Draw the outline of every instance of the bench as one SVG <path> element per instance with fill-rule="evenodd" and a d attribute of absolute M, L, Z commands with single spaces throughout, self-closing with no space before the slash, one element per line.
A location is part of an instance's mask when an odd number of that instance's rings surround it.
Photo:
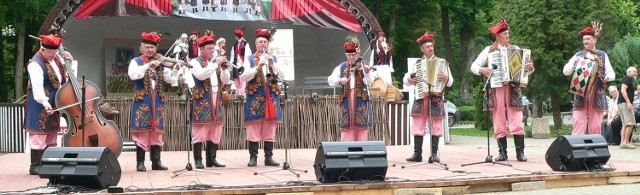
<path fill-rule="evenodd" d="M 302 94 L 304 95 L 306 91 L 306 90 L 323 89 L 333 89 L 333 95 L 336 95 L 336 88 L 338 87 L 333 87 L 329 85 L 327 80 L 329 76 L 309 76 L 304 78 L 304 85 L 298 87 L 302 88 Z"/>

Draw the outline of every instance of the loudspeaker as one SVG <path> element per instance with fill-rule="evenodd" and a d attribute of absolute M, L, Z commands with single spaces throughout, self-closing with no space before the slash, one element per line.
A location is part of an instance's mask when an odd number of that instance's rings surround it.
<path fill-rule="evenodd" d="M 105 189 L 111 186 L 116 186 L 121 178 L 121 169 L 118 161 L 115 155 L 106 147 L 50 147 L 45 150 L 41 159 L 42 163 L 39 174 L 40 178 L 49 178 L 49 184 L 63 184 L 81 186 L 96 189 Z"/>
<path fill-rule="evenodd" d="M 323 183 L 330 183 L 344 181 L 369 180 L 384 181 L 388 167 L 386 147 L 384 142 L 380 141 L 364 141 L 360 142 L 321 142 L 318 148 L 314 164 L 316 178 Z"/>
<path fill-rule="evenodd" d="M 552 170 L 557 171 L 574 171 L 587 170 L 598 167 L 606 163 L 609 159 L 610 155 L 607 142 L 602 135 L 588 134 L 590 135 L 567 135 L 559 136 L 549 147 L 545 156 L 545 160 Z"/>

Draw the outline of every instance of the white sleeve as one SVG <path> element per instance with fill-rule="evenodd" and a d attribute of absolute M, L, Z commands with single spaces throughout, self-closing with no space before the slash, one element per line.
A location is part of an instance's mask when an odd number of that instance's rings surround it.
<path fill-rule="evenodd" d="M 403 78 L 403 82 L 405 86 L 411 86 L 414 84 L 409 83 L 408 79 L 410 78 L 411 73 L 407 72 L 407 74 L 406 72 Z"/>
<path fill-rule="evenodd" d="M 253 54 L 251 48 L 250 50 L 250 45 L 247 41 L 247 43 L 244 48 L 245 48 L 244 57 L 245 62 L 247 59 L 248 61 L 248 57 Z"/>
<path fill-rule="evenodd" d="M 209 79 L 214 73 L 215 75 L 215 66 L 212 65 L 216 63 L 214 63 L 210 66 L 206 68 L 203 68 L 201 64 L 195 59 L 193 59 L 192 61 L 191 59 L 190 65 L 192 66 L 191 70 L 191 74 L 197 79 L 200 80 L 204 80 Z"/>
<path fill-rule="evenodd" d="M 35 62 L 32 62 L 28 64 L 27 69 L 29 76 L 30 81 L 33 95 L 34 96 L 34 100 L 39 103 L 46 107 L 50 107 L 52 106 L 48 103 L 49 97 L 47 97 L 44 91 L 44 79 L 43 75 L 44 73 L 42 68 L 39 64 Z"/>
<path fill-rule="evenodd" d="M 572 75 L 575 68 L 575 64 L 578 57 L 576 56 L 578 55 L 573 55 L 571 59 L 569 60 L 567 64 L 564 65 L 563 70 L 563 74 L 567 76 L 568 76 Z"/>
<path fill-rule="evenodd" d="M 249 61 L 249 57 L 245 57 L 245 59 L 243 63 L 244 71 L 240 76 L 245 82 L 246 82 L 254 78 L 256 73 L 257 73 L 257 69 L 255 68 L 251 68 L 250 62 Z"/>
<path fill-rule="evenodd" d="M 328 78 L 328 84 L 333 87 L 341 85 L 340 84 L 340 65 L 338 65 L 333 71 L 331 75 Z"/>
<path fill-rule="evenodd" d="M 220 74 L 220 78 L 223 84 L 229 84 L 231 80 L 230 77 L 231 77 L 230 75 L 230 71 L 227 69 L 222 69 Z"/>
<path fill-rule="evenodd" d="M 612 67 L 610 63 L 610 58 L 609 60 L 608 54 L 605 53 L 604 59 L 605 59 L 605 67 L 606 71 L 605 74 L 605 79 L 608 81 L 613 81 L 615 78 L 615 72 Z"/>
<path fill-rule="evenodd" d="M 480 75 L 480 68 L 485 67 L 486 67 L 488 54 L 489 52 L 490 47 L 486 47 L 478 56 L 474 62 L 472 64 L 470 68 L 471 72 L 477 75 Z"/>
<path fill-rule="evenodd" d="M 389 63 L 390 71 L 391 72 L 395 72 L 393 65 L 393 58 L 391 55 Z"/>
<path fill-rule="evenodd" d="M 373 83 L 375 79 L 376 78 L 374 74 L 369 74 L 373 72 L 370 71 L 370 73 L 367 73 L 366 76 L 366 85 L 368 86 L 372 86 Z"/>
<path fill-rule="evenodd" d="M 179 77 L 178 72 L 177 70 L 173 70 L 169 68 L 164 67 L 163 69 L 164 81 L 168 83 L 172 86 L 178 86 L 178 81 Z"/>
<path fill-rule="evenodd" d="M 128 69 L 128 74 L 131 80 L 138 80 L 143 78 L 146 70 L 150 67 L 146 64 L 139 66 L 135 60 L 131 60 Z"/>
<path fill-rule="evenodd" d="M 274 60 L 273 64 L 274 68 L 274 72 L 275 71 L 279 81 L 285 80 L 284 79 L 284 73 L 285 75 L 283 67 L 280 66 L 279 63 L 278 63 Z"/>

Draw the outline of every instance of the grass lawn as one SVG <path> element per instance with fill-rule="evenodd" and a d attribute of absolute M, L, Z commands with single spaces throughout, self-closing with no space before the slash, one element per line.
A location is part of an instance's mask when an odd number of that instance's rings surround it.
<path fill-rule="evenodd" d="M 487 131 L 477 129 L 473 128 L 459 128 L 455 129 L 450 129 L 450 134 L 454 135 L 473 136 L 486 136 L 487 132 Z M 554 129 L 552 125 L 551 127 L 550 125 L 551 137 L 556 137 L 559 135 L 571 135 L 572 125 L 564 125 L 559 131 Z M 532 137 L 531 131 L 531 127 L 529 126 L 525 126 L 526 137 Z M 491 128 L 489 133 L 491 137 L 493 133 L 492 129 Z"/>

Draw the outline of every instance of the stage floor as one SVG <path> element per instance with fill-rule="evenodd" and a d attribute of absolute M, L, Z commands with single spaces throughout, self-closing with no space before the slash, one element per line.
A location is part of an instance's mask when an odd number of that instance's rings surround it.
<path fill-rule="evenodd" d="M 227 165 L 227 168 L 208 168 L 204 170 L 219 171 L 220 175 L 212 173 L 191 171 L 174 178 L 173 171 L 185 168 L 188 154 L 184 151 L 162 152 L 163 163 L 169 167 L 169 171 L 152 171 L 150 161 L 146 161 L 147 172 L 135 172 L 135 152 L 125 152 L 118 158 L 122 171 L 122 176 L 118 185 L 131 190 L 150 189 L 157 191 L 182 191 L 184 186 L 199 184 L 207 184 L 213 186 L 220 193 L 259 193 L 317 191 L 341 191 L 357 189 L 387 189 L 466 186 L 484 184 L 497 185 L 503 187 L 490 187 L 497 191 L 511 190 L 510 184 L 515 182 L 546 181 L 547 188 L 561 186 L 558 182 L 576 180 L 595 178 L 607 179 L 604 184 L 600 181 L 586 181 L 593 184 L 567 184 L 570 185 L 605 185 L 611 183 L 612 177 L 630 177 L 638 179 L 640 174 L 639 159 L 628 156 L 627 153 L 633 155 L 635 150 L 623 150 L 615 146 L 609 146 L 612 156 L 608 164 L 614 165 L 617 170 L 612 172 L 553 172 L 544 161 L 544 153 L 553 139 L 543 140 L 527 140 L 527 162 L 516 162 L 513 146 L 508 150 L 511 167 L 486 163 L 462 167 L 461 164 L 484 161 L 487 149 L 481 145 L 471 146 L 465 141 L 466 137 L 458 137 L 450 145 L 440 146 L 442 162 L 448 164 L 449 170 L 444 170 L 432 164 L 427 164 L 409 168 L 392 167 L 393 164 L 406 164 L 405 158 L 412 155 L 413 146 L 387 146 L 389 167 L 386 176 L 386 182 L 367 183 L 370 186 L 343 184 L 322 184 L 316 181 L 313 165 L 315 157 L 316 149 L 290 149 L 293 168 L 308 170 L 308 173 L 301 173 L 299 178 L 288 171 L 283 171 L 254 175 L 254 172 L 268 170 L 281 167 L 265 167 L 263 163 L 263 151 L 260 150 L 257 167 L 247 167 L 248 150 L 226 150 L 218 151 L 218 160 Z M 49 179 L 42 179 L 37 176 L 28 175 L 30 154 L 20 153 L 0 154 L 0 191 L 20 191 L 45 186 Z M 274 151 L 276 160 L 282 163 L 284 159 L 284 150 L 278 149 Z M 428 148 L 425 143 L 423 158 L 427 158 Z M 461 192 L 485 192 L 488 190 L 470 190 Z M 493 147 L 491 151 L 494 157 L 497 150 Z M 510 138 L 509 145 L 513 145 Z M 480 138 L 467 138 L 476 140 Z"/>

